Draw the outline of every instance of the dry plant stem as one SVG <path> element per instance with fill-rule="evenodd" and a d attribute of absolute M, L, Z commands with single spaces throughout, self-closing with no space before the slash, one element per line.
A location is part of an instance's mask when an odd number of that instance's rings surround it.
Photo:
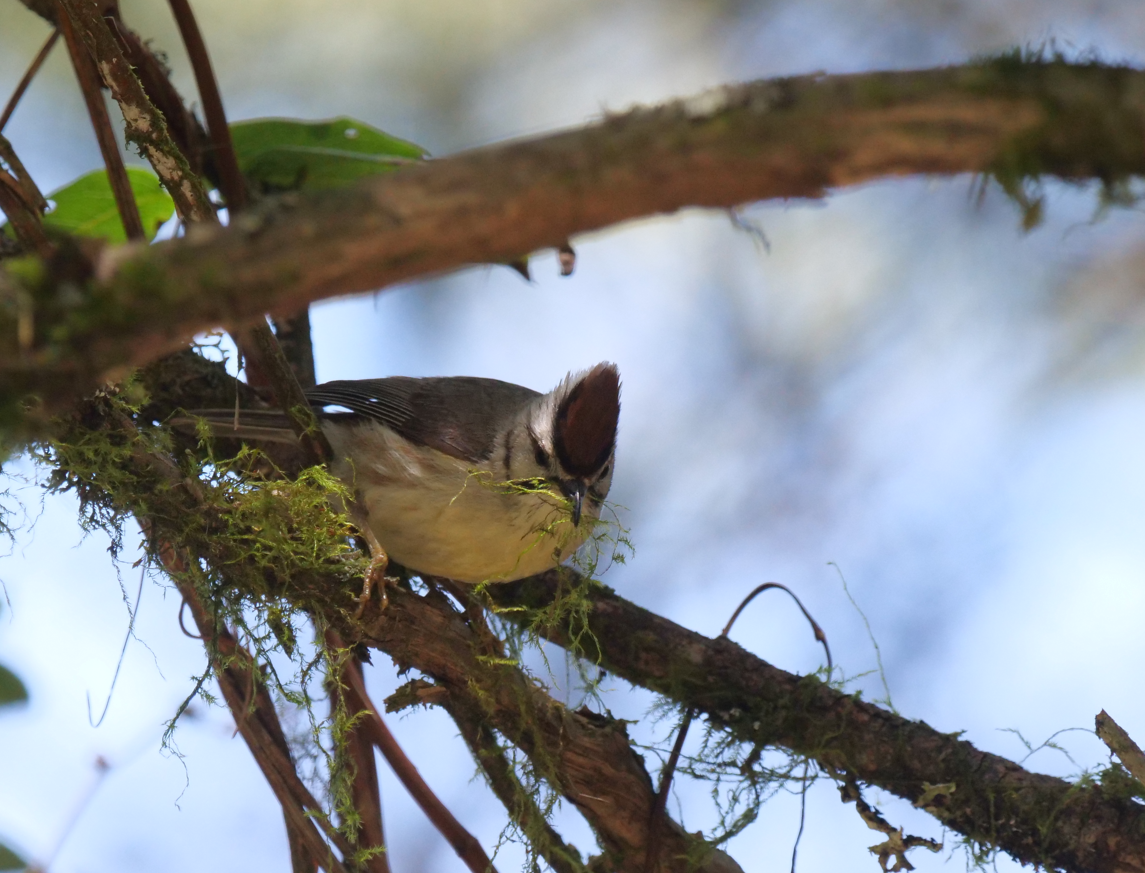
<path fill-rule="evenodd" d="M 128 141 L 136 145 L 152 166 L 174 201 L 179 214 L 189 221 L 213 221 L 214 210 L 201 181 L 191 170 L 187 161 L 168 134 L 162 113 L 157 111 L 125 57 L 121 48 L 93 0 L 59 0 L 67 15 L 60 15 L 61 23 L 68 18 L 95 61 L 99 73 L 112 92 L 123 113 Z"/>
<path fill-rule="evenodd" d="M 1096 732 L 1098 736 L 1109 748 L 1138 782 L 1145 786 L 1145 753 L 1106 711 L 1102 710 L 1095 718 Z"/>
<path fill-rule="evenodd" d="M 217 83 L 205 44 L 188 0 L 168 0 L 189 56 L 203 108 L 215 160 L 220 176 L 220 187 L 232 216 L 246 207 L 246 185 L 238 164 Z"/>
<path fill-rule="evenodd" d="M 833 662 L 828 642 L 825 634 L 797 596 L 785 585 L 775 582 L 766 582 L 755 587 L 740 603 L 731 616 L 720 634 L 720 638 L 727 638 L 737 619 L 748 605 L 760 594 L 768 590 L 775 589 L 783 590 L 792 598 L 812 628 L 815 638 L 824 648 L 827 662 L 827 676 L 829 680 L 833 670 Z M 694 708 L 689 707 L 685 711 L 668 761 L 662 771 L 660 786 L 658 790 L 656 808 L 657 812 L 663 812 L 666 806 L 671 784 L 688 731 L 695 714 Z M 752 753 L 741 767 L 746 772 L 755 764 L 762 749 L 762 745 L 756 745 Z M 650 838 L 653 849 L 648 853 L 651 859 L 657 851 L 656 831 L 654 829 Z M 651 870 L 651 862 L 646 867 Z"/>
<path fill-rule="evenodd" d="M 362 723 L 364 732 L 370 737 L 402 784 L 472 873 L 496 873 L 495 869 L 478 841 L 460 823 L 430 789 L 416 768 L 404 753 L 369 700 L 360 675 L 348 670 L 345 675 L 351 690 L 366 707 L 366 717 Z"/>
<path fill-rule="evenodd" d="M 486 776 L 489 786 L 522 832 L 534 837 L 534 849 L 556 873 L 577 873 L 584 868 L 576 849 L 567 845 L 546 819 L 541 809 L 520 783 L 504 753 L 499 746 L 494 734 L 479 713 L 458 705 L 452 696 L 444 694 L 440 703 L 454 720 L 465 743 Z"/>
<path fill-rule="evenodd" d="M 100 75 L 91 56 L 77 34 L 74 23 L 62 8 L 58 17 L 72 63 L 101 153 L 122 225 L 129 240 L 142 240 L 145 235 L 141 219 L 103 98 Z"/>
<path fill-rule="evenodd" d="M 52 32 L 31 63 L 13 92 L 0 117 L 0 133 L 5 128 L 26 90 L 53 48 L 60 35 L 60 31 L 57 27 Z"/>
<path fill-rule="evenodd" d="M 976 749 L 971 743 L 833 689 L 814 677 L 795 675 L 776 668 L 726 639 L 709 639 L 631 603 L 606 590 L 593 590 L 588 634 L 582 637 L 587 656 L 615 675 L 705 714 L 710 722 L 746 743 L 780 746 L 915 803 L 954 831 L 1007 852 L 1019 861 L 1068 870 L 1125 873 L 1145 871 L 1145 811 L 1132 802 L 1109 797 L 1098 788 L 1078 786 L 1056 778 L 1027 771 L 1012 761 Z M 490 594 L 500 606 L 546 607 L 561 584 L 554 571 L 528 580 L 490 587 Z M 568 641 L 559 629 L 541 628 L 547 638 L 562 646 Z M 953 786 L 949 792 L 935 792 L 941 786 Z"/>
<path fill-rule="evenodd" d="M 685 740 L 695 713 L 694 708 L 687 708 L 677 732 L 669 758 L 664 767 L 649 823 L 648 850 L 644 868 L 645 873 L 651 873 L 655 868 L 660 852 L 660 825 L 665 813 L 673 777 L 680 757 Z"/>

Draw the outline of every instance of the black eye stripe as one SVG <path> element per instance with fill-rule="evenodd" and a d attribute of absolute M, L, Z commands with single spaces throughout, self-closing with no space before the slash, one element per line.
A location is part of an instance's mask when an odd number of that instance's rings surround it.
<path fill-rule="evenodd" d="M 548 469 L 550 457 L 539 441 L 535 434 L 529 428 L 528 433 L 534 449 L 534 458 L 538 466 Z"/>

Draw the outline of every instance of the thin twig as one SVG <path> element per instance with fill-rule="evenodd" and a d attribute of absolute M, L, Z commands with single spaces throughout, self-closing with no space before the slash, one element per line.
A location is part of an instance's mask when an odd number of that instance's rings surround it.
<path fill-rule="evenodd" d="M 653 870 L 659 856 L 659 824 L 666 807 L 669 791 L 687 733 L 694 716 L 694 709 L 689 706 L 683 717 L 669 759 L 662 772 L 660 785 L 650 821 L 649 845 L 644 868 L 649 873 Z M 721 632 L 720 638 L 726 638 L 740 614 L 757 595 L 772 588 L 781 589 L 792 597 L 812 627 L 816 640 L 822 644 L 826 652 L 828 680 L 833 670 L 833 661 L 825 634 L 795 594 L 785 585 L 775 582 L 767 582 L 756 587 L 740 603 Z M 803 821 L 801 812 L 800 837 L 803 829 Z M 795 854 L 793 850 L 792 873 L 794 869 Z"/>
<path fill-rule="evenodd" d="M 36 55 L 13 92 L 0 117 L 0 132 L 2 132 L 31 82 L 50 53 L 60 35 L 60 30 L 55 28 Z"/>
<path fill-rule="evenodd" d="M 401 749 L 372 704 L 360 677 L 352 672 L 347 672 L 346 677 L 349 681 L 349 685 L 367 707 L 364 723 L 373 741 L 395 774 L 426 815 L 473 873 L 497 873 L 492 863 L 478 841 L 467 831 L 433 792 L 412 763 Z"/>
<path fill-rule="evenodd" d="M 659 861 L 661 846 L 662 828 L 664 824 L 667 802 L 673 778 L 689 728 L 694 716 L 694 709 L 689 707 L 686 711 L 677 732 L 676 738 L 668 761 L 662 770 L 660 784 L 649 820 L 649 834 L 644 867 L 645 873 L 652 873 Z"/>
<path fill-rule="evenodd" d="M 188 0 L 168 0 L 189 57 L 201 100 L 213 151 L 220 178 L 220 187 L 231 215 L 245 208 L 247 201 L 245 180 L 240 171 L 216 79 L 205 44 Z"/>
<path fill-rule="evenodd" d="M 180 215 L 188 221 L 213 221 L 215 212 L 202 181 L 191 171 L 186 159 L 169 135 L 163 115 L 155 107 L 126 59 L 120 46 L 93 0 L 58 0 L 65 14 L 60 15 L 61 24 L 68 19 L 94 59 L 99 72 L 123 111 L 127 140 L 135 144 L 150 163 L 171 196 Z"/>
<path fill-rule="evenodd" d="M 140 215 L 101 91 L 100 75 L 91 56 L 82 43 L 62 0 L 58 0 L 60 5 L 57 16 L 107 172 L 109 181 L 126 237 L 132 240 L 144 239 L 145 234 Z"/>
<path fill-rule="evenodd" d="M 25 251 L 36 254 L 45 259 L 52 255 L 54 248 L 44 231 L 39 212 L 25 201 L 22 189 L 17 179 L 0 168 L 0 210 L 5 214 L 18 240 Z M 18 319 L 17 332 L 21 354 L 26 353 L 31 347 L 34 337 L 31 329 L 31 308 L 26 308 Z"/>
<path fill-rule="evenodd" d="M 809 786 L 808 777 L 810 766 L 810 761 L 805 761 L 800 794 L 800 815 L 799 826 L 793 846 L 791 860 L 790 873 L 795 873 L 796 869 L 797 855 L 798 849 L 804 832 L 805 822 L 807 793 Z"/>
<path fill-rule="evenodd" d="M 17 182 L 24 201 L 41 215 L 47 211 L 48 203 L 19 158 L 11 144 L 4 136 L 0 133 L 0 161 L 6 164 Z"/>
<path fill-rule="evenodd" d="M 146 576 L 146 568 L 141 569 L 139 585 L 134 606 L 129 613 L 129 624 L 121 651 L 105 703 L 98 721 L 93 721 L 92 716 L 90 692 L 86 694 L 89 722 L 93 728 L 99 728 L 107 714 L 129 642 L 134 633 L 134 627 L 139 608 L 144 583 Z"/>
<path fill-rule="evenodd" d="M 827 662 L 827 675 L 829 680 L 833 670 L 833 661 L 825 633 L 803 605 L 797 596 L 785 585 L 775 582 L 766 582 L 756 587 L 739 605 L 720 634 L 720 638 L 726 638 L 736 620 L 749 603 L 759 594 L 770 589 L 779 589 L 785 591 L 795 602 L 811 626 L 816 640 L 822 645 L 825 651 Z"/>

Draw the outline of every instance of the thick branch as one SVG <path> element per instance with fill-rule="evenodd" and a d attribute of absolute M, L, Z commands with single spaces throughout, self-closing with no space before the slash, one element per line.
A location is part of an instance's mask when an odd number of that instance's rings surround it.
<path fill-rule="evenodd" d="M 589 655 L 614 674 L 706 714 L 710 721 L 749 744 L 782 747 L 814 758 L 831 770 L 843 770 L 916 804 L 949 827 L 984 845 L 997 846 L 1023 863 L 1076 871 L 1145 872 L 1145 809 L 1123 796 L 1108 796 L 1100 787 L 1083 787 L 1052 777 L 1029 772 L 1007 759 L 977 750 L 970 743 L 830 688 L 815 677 L 799 677 L 776 668 L 725 639 L 708 639 L 602 589 L 592 592 L 591 634 L 580 637 Z M 529 580 L 491 587 L 490 593 L 500 605 L 539 608 L 549 604 L 559 587 L 555 571 Z M 555 643 L 567 643 L 559 627 L 545 634 Z"/>
<path fill-rule="evenodd" d="M 433 701 L 444 707 L 453 719 L 471 753 L 485 774 L 490 788 L 502 803 L 513 821 L 531 841 L 535 850 L 556 873 L 574 873 L 583 866 L 578 851 L 566 843 L 546 819 L 544 812 L 530 792 L 521 782 L 480 710 L 468 708 L 447 693 L 436 694 Z M 435 686 L 428 686 L 435 691 L 441 691 Z"/>
<path fill-rule="evenodd" d="M 337 566 L 328 571 L 267 567 L 259 569 L 259 582 L 339 631 L 348 642 L 364 641 L 386 652 L 403 667 L 413 667 L 434 678 L 470 710 L 484 713 L 492 725 L 529 756 L 540 773 L 582 812 L 598 834 L 614 868 L 641 871 L 655 793 L 640 758 L 630 747 L 623 722 L 584 711 L 572 712 L 551 697 L 503 655 L 496 640 L 475 627 L 437 590 L 423 597 L 401 588 L 391 589 L 386 607 L 371 606 L 364 626 L 350 618 L 347 584 L 361 583 L 339 575 Z M 223 533 L 208 494 L 212 486 L 185 477 L 165 454 L 152 451 L 145 441 L 133 443 L 130 485 L 116 472 L 116 506 L 136 512 L 158 540 L 210 562 L 221 575 L 238 570 L 250 554 L 232 526 Z M 726 854 L 707 846 L 665 816 L 656 824 L 663 838 L 658 873 L 681 873 L 697 869 L 709 873 L 735 873 L 740 869 Z M 118 413 L 105 411 L 104 401 L 96 397 L 77 412 L 76 423 L 88 431 L 107 430 L 113 439 L 131 439 L 134 432 L 118 423 Z M 76 487 L 92 498 L 98 485 L 80 485 Z M 62 444 L 80 439 L 77 434 L 61 434 Z M 186 525 L 187 518 L 199 518 L 201 523 Z M 281 775 L 273 766 L 267 778 Z"/>
<path fill-rule="evenodd" d="M 531 758 L 541 774 L 585 816 L 599 837 L 611 864 L 623 870 L 642 870 L 655 797 L 654 789 L 642 761 L 631 748 L 623 722 L 585 710 L 573 712 L 554 700 L 498 652 L 488 650 L 480 633 L 436 591 L 421 598 L 401 589 L 391 590 L 387 606 L 370 610 L 360 631 L 360 640 L 389 654 L 400 667 L 414 667 L 435 679 L 458 704 L 482 714 L 493 726 Z M 721 851 L 709 848 L 700 862 L 695 855 L 706 848 L 665 815 L 656 821 L 662 836 L 661 858 L 655 869 L 664 873 L 697 869 L 711 873 L 731 873 L 740 867 Z"/>
<path fill-rule="evenodd" d="M 1122 68 L 1002 60 L 963 67 L 913 72 L 791 78 L 730 87 L 659 107 L 634 109 L 580 129 L 489 147 L 372 178 L 350 189 L 279 197 L 240 217 L 228 228 L 200 228 L 183 240 L 106 252 L 97 265 L 91 294 L 82 306 L 57 312 L 51 275 L 39 290 L 38 351 L 30 366 L 20 366 L 12 329 L 0 321 L 0 371 L 8 372 L 8 392 L 36 392 L 53 408 L 65 400 L 62 385 L 81 391 L 117 368 L 152 360 L 205 328 L 246 324 L 268 312 L 290 315 L 314 299 L 369 290 L 476 262 L 497 262 L 626 220 L 697 206 L 724 208 L 767 198 L 818 197 L 833 188 L 888 176 L 995 172 L 1009 186 L 1034 173 L 1106 180 L 1145 171 L 1145 72 Z"/>
<path fill-rule="evenodd" d="M 593 602 L 588 633 L 579 637 L 587 656 L 618 676 L 707 715 L 710 721 L 751 745 L 779 746 L 814 758 L 830 771 L 844 771 L 915 803 L 953 829 L 985 845 L 995 846 L 1023 861 L 1074 871 L 1145 871 L 1145 811 L 1124 795 L 1027 772 L 1013 762 L 978 750 L 966 742 L 829 688 L 814 677 L 801 677 L 779 670 L 725 639 L 709 639 L 623 600 L 605 588 L 587 591 Z M 466 681 L 471 676 L 489 676 L 479 663 L 473 623 L 429 598 L 416 598 L 401 590 L 393 592 L 389 607 L 354 629 L 330 596 L 316 608 L 332 622 L 341 623 L 347 640 L 363 640 L 391 654 L 400 665 L 412 665 L 438 679 L 453 705 L 486 712 Z M 488 592 L 500 606 L 545 609 L 560 589 L 555 572 L 528 580 L 489 587 Z M 563 713 L 580 725 L 564 737 L 574 739 L 561 766 L 575 771 L 577 760 L 591 760 L 592 742 L 603 761 L 609 725 L 594 725 L 589 715 Z M 180 390 L 204 401 L 231 396 L 221 385 L 229 378 L 207 366 L 200 378 L 179 382 Z M 507 681 L 496 687 L 509 696 L 507 713 L 520 713 L 522 700 L 529 700 L 515 671 L 509 671 Z M 516 730 L 518 714 L 504 723 L 489 722 L 529 753 Z M 596 773 L 609 783 L 621 757 L 619 748 Z M 561 626 L 540 630 L 556 644 L 568 645 Z M 613 789 L 631 784 L 620 778 L 603 793 L 582 789 L 597 796 L 614 796 Z M 195 390 L 201 380 L 208 390 Z"/>

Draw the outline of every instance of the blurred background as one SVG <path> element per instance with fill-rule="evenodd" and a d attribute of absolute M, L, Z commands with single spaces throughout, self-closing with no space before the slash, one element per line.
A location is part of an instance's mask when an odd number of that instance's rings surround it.
<path fill-rule="evenodd" d="M 995 187 L 964 178 L 892 180 L 837 192 L 823 202 L 766 203 L 729 215 L 697 212 L 642 221 L 577 239 L 577 273 L 562 280 L 551 252 L 533 258 L 534 283 L 489 266 L 312 309 L 319 380 L 399 374 L 491 376 L 548 391 L 567 371 L 611 359 L 624 377 L 620 443 L 613 493 L 637 550 L 604 577 L 620 594 L 704 634 L 716 635 L 740 599 L 759 581 L 778 580 L 796 591 L 827 632 L 837 662 L 851 677 L 877 668 L 876 650 L 840 576 L 871 623 L 894 705 L 903 715 L 967 737 L 981 748 L 1019 760 L 1053 734 L 1063 750 L 1038 750 L 1025 766 L 1064 777 L 1108 762 L 1092 721 L 1103 706 L 1139 741 L 1144 740 L 1145 584 L 1145 224 L 1138 208 L 1101 209 L 1096 188 L 1046 183 L 1046 221 L 1026 234 L 1018 210 Z M 351 115 L 427 147 L 434 155 L 586 122 L 608 111 L 761 76 L 937 66 L 1052 39 L 1064 50 L 1140 65 L 1145 51 L 1145 19 L 1134 1 L 674 0 L 196 1 L 230 117 Z M 205 662 L 201 646 L 177 630 L 178 596 L 149 580 L 105 721 L 93 729 L 108 694 L 139 582 L 132 536 L 116 575 L 102 534 L 83 537 L 70 497 L 50 497 L 12 477 L 30 518 L 1 566 L 0 659 L 29 685 L 29 705 L 0 713 L 0 840 L 61 873 L 125 870 L 290 869 L 280 812 L 225 710 L 197 705 L 175 734 L 181 757 L 160 751 L 160 734 Z M 5 131 L 45 192 L 101 165 L 65 52 L 58 46 Z M 420 710 L 389 721 L 413 761 L 462 821 L 490 847 L 506 821 L 448 719 Z M 828 782 L 810 789 L 798 870 L 878 870 L 866 847 L 879 841 Z M 740 619 L 732 638 L 783 669 L 814 671 L 822 656 L 795 607 L 781 595 L 766 595 Z M 395 872 L 464 870 L 381 764 L 383 801 Z M 728 848 L 747 871 L 787 871 L 799 821 L 799 797 L 781 793 Z M 0 98 L 6 99 L 49 29 L 13 0 L 0 11 Z M 181 92 L 196 93 L 165 2 L 122 0 L 125 20 L 167 53 Z M 672 806 L 692 831 L 717 821 L 708 786 L 681 779 Z M 871 789 L 868 798 L 910 832 L 942 839 L 941 827 L 906 804 Z M 656 701 L 611 679 L 604 700 L 615 715 L 640 720 Z M 967 859 L 949 833 L 942 854 L 912 853 L 920 871 L 961 870 Z M 400 683 L 380 654 L 367 679 L 377 701 Z M 640 742 L 664 744 L 673 717 L 631 728 Z M 592 847 L 587 828 L 566 811 L 559 823 L 582 851 Z M 854 681 L 869 699 L 887 694 L 876 671 Z M 508 845 L 497 859 L 501 871 L 520 868 L 521 851 Z M 6 471 L 35 477 L 27 462 Z"/>

